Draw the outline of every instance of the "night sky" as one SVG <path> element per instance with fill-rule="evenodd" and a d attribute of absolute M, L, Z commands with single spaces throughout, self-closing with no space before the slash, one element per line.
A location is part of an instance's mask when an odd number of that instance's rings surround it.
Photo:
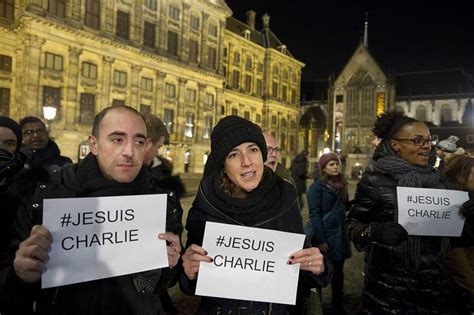
<path fill-rule="evenodd" d="M 270 16 L 270 28 L 287 47 L 294 57 L 307 65 L 303 69 L 303 80 L 327 78 L 331 74 L 338 75 L 361 41 L 366 12 L 368 13 L 369 29 L 369 50 L 384 71 L 405 72 L 432 70 L 461 67 L 470 72 L 474 73 L 474 11 L 468 7 L 467 2 L 451 1 L 442 3 L 456 5 L 451 7 L 431 4 L 434 2 L 413 0 L 408 3 L 397 1 L 389 5 L 387 1 L 372 2 L 362 1 L 323 1 L 305 0 L 301 1 L 259 0 L 227 0 L 226 2 L 233 12 L 233 16 L 241 21 L 246 22 L 245 11 L 254 10 L 257 14 L 256 22 L 258 31 L 262 28 L 261 18 L 266 11 Z"/>

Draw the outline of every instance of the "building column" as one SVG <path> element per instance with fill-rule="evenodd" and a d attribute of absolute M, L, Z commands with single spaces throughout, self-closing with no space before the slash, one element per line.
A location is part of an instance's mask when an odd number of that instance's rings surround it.
<path fill-rule="evenodd" d="M 181 47 L 179 50 L 180 60 L 185 61 L 189 60 L 189 44 L 188 46 L 189 39 L 190 17 L 190 11 L 191 5 L 187 3 L 184 3 L 182 7 L 182 11 L 183 13 L 182 17 L 181 38 L 181 42 L 180 40 Z"/>
<path fill-rule="evenodd" d="M 201 33 L 200 54 L 200 58 L 199 60 L 200 64 L 208 65 L 208 57 L 209 59 L 207 48 L 208 28 L 208 24 L 209 14 L 208 14 L 204 12 L 202 14 L 201 29 Z"/>
<path fill-rule="evenodd" d="M 187 82 L 187 79 L 179 78 L 178 80 L 177 103 L 177 127 L 176 125 L 177 139 L 179 141 L 183 141 L 187 138 L 184 137 L 184 128 L 186 120 L 185 105 L 185 100 L 184 96 L 185 92 L 185 86 Z"/>
<path fill-rule="evenodd" d="M 28 115 L 34 115 L 38 117 L 43 117 L 42 108 L 42 103 L 39 99 L 40 81 L 40 74 L 41 46 L 45 43 L 45 39 L 35 35 L 27 34 L 24 39 L 23 42 L 25 46 L 24 61 L 24 72 L 20 82 L 22 82 L 22 90 L 19 89 L 21 96 L 21 105 L 20 117 L 24 117 Z"/>
<path fill-rule="evenodd" d="M 155 106 L 154 110 L 152 110 L 152 113 L 162 118 L 163 120 L 164 116 L 164 105 L 163 107 L 164 99 L 164 80 L 166 77 L 166 73 L 160 71 L 156 71 L 156 89 Z"/>
<path fill-rule="evenodd" d="M 208 109 L 205 103 L 205 90 L 207 85 L 203 83 L 198 83 L 198 90 L 197 101 L 195 111 L 196 115 L 195 119 L 196 123 L 195 122 L 196 128 L 196 138 L 199 137 L 201 138 L 202 133 L 205 127 L 204 112 L 204 111 L 209 110 Z"/>
<path fill-rule="evenodd" d="M 214 119 L 213 124 L 215 124 L 223 117 L 221 116 L 226 116 L 227 110 L 228 112 L 227 105 L 227 101 L 224 100 L 223 96 L 224 92 L 224 88 L 217 88 L 216 91 L 216 95 L 214 109 Z M 221 114 L 221 106 L 224 106 L 225 111 L 224 115 Z"/>
<path fill-rule="evenodd" d="M 78 79 L 80 66 L 79 65 L 79 57 L 82 53 L 82 49 L 75 47 L 69 47 L 69 65 L 67 81 L 66 98 L 66 103 L 64 109 L 65 125 L 65 129 L 71 130 L 75 129 L 76 115 L 79 111 L 80 107 L 78 95 Z"/>
<path fill-rule="evenodd" d="M 223 76 L 224 74 L 223 66 L 224 66 L 223 62 L 221 62 L 221 56 L 223 56 L 225 46 L 224 45 L 224 31 L 226 27 L 226 22 L 221 20 L 220 24 L 218 38 L 219 39 L 218 43 L 216 61 L 216 69 L 215 69 L 217 73 Z M 228 55 L 228 60 L 231 60 L 230 55 Z"/>
<path fill-rule="evenodd" d="M 157 48 L 160 54 L 162 54 L 167 51 L 167 29 L 168 31 L 167 22 L 168 18 L 167 14 L 168 6 L 163 4 L 166 3 L 161 1 L 162 5 L 159 6 L 160 10 L 158 13 L 158 43 Z"/>
<path fill-rule="evenodd" d="M 140 109 L 139 102 L 139 91 L 140 77 L 140 73 L 143 67 L 138 65 L 132 65 L 131 70 L 132 68 L 131 79 L 131 85 L 130 102 L 130 106 L 138 110 Z"/>
<path fill-rule="evenodd" d="M 114 63 L 115 59 L 115 58 L 108 56 L 103 56 L 103 62 L 102 66 L 103 66 L 102 88 L 101 101 L 99 105 L 98 103 L 97 111 L 101 111 L 100 110 L 105 108 L 111 106 L 110 94 L 111 90 L 112 72 L 112 64 Z"/>

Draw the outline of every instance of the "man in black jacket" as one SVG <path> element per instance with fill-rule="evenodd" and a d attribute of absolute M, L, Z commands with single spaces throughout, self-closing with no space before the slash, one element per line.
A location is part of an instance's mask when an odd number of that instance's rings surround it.
<path fill-rule="evenodd" d="M 3 244 L 7 241 L 7 232 L 13 220 L 20 203 L 20 196 L 17 195 L 12 188 L 16 176 L 23 167 L 23 160 L 20 156 L 18 151 L 22 142 L 22 136 L 20 127 L 15 121 L 8 117 L 4 116 L 0 116 L 0 199 L 2 203 L 2 211 L 0 211 L 0 243 Z"/>
<path fill-rule="evenodd" d="M 49 133 L 44 123 L 38 118 L 31 115 L 20 120 L 20 126 L 23 136 L 23 146 L 21 149 L 22 153 L 27 157 L 27 161 L 26 165 L 29 169 L 39 166 L 45 167 L 46 169 L 57 168 L 67 163 L 72 163 L 70 158 L 60 155 L 60 150 L 56 143 L 49 137 Z"/>
<path fill-rule="evenodd" d="M 43 198 L 63 198 L 138 195 L 164 192 L 157 188 L 146 167 L 142 167 L 147 139 L 147 131 L 145 122 L 141 114 L 132 108 L 125 106 L 117 106 L 104 109 L 95 118 L 92 133 L 89 137 L 91 152 L 80 164 L 64 166 L 61 171 L 37 180 L 34 191 L 26 195 L 20 208 L 15 223 L 15 232 L 10 243 L 18 245 L 14 260 L 5 265 L 5 253 L 2 249 L 0 277 L 0 295 L 1 307 L 11 313 L 31 313 L 33 303 L 38 314 L 160 314 L 161 305 L 157 295 L 161 290 L 166 289 L 180 257 L 181 246 L 177 235 L 176 208 L 178 204 L 172 196 L 168 196 L 166 230 L 171 232 L 162 233 L 157 237 L 167 241 L 168 261 L 170 267 L 141 273 L 121 276 L 41 290 L 39 282 L 48 260 L 48 251 L 53 240 L 52 234 L 41 224 Z"/>

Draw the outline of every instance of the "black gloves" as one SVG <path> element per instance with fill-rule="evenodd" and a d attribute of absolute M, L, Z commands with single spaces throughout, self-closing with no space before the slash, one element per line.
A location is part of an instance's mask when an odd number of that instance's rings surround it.
<path fill-rule="evenodd" d="M 369 240 L 377 242 L 388 245 L 397 245 L 408 238 L 408 234 L 406 230 L 399 224 L 395 222 L 382 222 L 380 223 L 372 223 L 369 228 L 368 235 Z"/>
<path fill-rule="evenodd" d="M 472 197 L 471 199 L 465 202 L 460 209 L 460 212 L 464 217 L 469 218 L 474 218 L 474 200 Z"/>

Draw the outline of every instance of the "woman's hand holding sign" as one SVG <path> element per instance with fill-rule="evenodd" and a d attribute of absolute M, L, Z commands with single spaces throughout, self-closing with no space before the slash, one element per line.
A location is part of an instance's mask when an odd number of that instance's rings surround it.
<path fill-rule="evenodd" d="M 167 233 L 160 233 L 158 237 L 162 240 L 166 240 L 168 245 L 167 246 L 167 252 L 168 258 L 169 268 L 172 268 L 177 265 L 178 262 L 180 257 L 181 251 L 181 246 L 179 238 L 176 234 L 169 232 L 165 232 Z"/>
<path fill-rule="evenodd" d="M 319 274 L 324 272 L 324 261 L 323 256 L 318 248 L 314 247 L 303 249 L 292 254 L 287 264 L 295 264 L 300 263 L 300 269 L 309 271 L 315 274 Z"/>
<path fill-rule="evenodd" d="M 19 248 L 16 253 L 16 256 L 14 260 L 14 269 L 18 277 L 23 281 L 27 283 L 35 283 L 40 279 L 45 266 L 45 263 L 48 259 L 48 254 L 49 248 L 53 241 L 51 233 L 42 225 L 36 225 L 32 227 L 30 235 L 27 239 L 20 243 Z"/>
<path fill-rule="evenodd" d="M 188 247 L 182 258 L 184 271 L 188 279 L 192 280 L 196 279 L 199 271 L 199 266 L 201 261 L 212 262 L 212 258 L 208 257 L 206 251 L 201 247 L 193 243 L 190 247 Z"/>

